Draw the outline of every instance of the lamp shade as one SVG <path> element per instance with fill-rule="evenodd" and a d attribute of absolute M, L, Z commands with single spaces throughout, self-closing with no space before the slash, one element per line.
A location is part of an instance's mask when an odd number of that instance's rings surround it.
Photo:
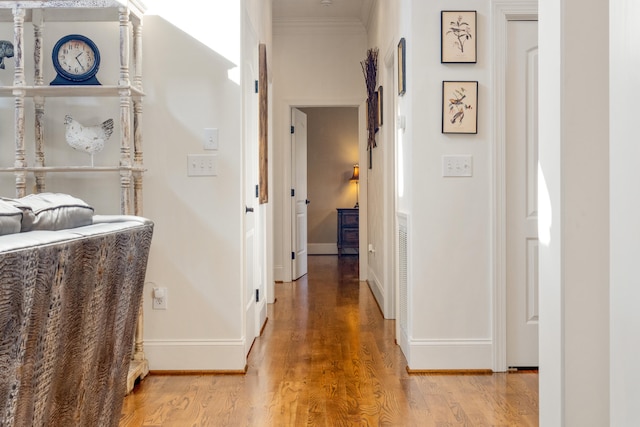
<path fill-rule="evenodd" d="M 351 178 L 350 177 L 350 181 L 358 181 L 359 179 L 359 165 L 357 164 L 353 166 L 353 174 Z"/>

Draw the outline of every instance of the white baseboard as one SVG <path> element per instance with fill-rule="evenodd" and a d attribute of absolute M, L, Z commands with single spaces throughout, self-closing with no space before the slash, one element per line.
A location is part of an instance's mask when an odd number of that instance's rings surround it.
<path fill-rule="evenodd" d="M 257 332 L 259 335 L 266 323 L 267 319 L 267 302 L 266 298 L 262 298 L 262 299 L 258 305 L 259 318 L 260 320 L 259 329 Z"/>
<path fill-rule="evenodd" d="M 404 330 L 400 327 L 398 327 L 399 324 L 396 325 L 397 329 L 395 330 L 399 331 L 397 339 L 396 339 L 407 361 L 408 366 L 412 366 L 410 357 L 411 355 L 410 350 L 411 350 L 409 338 Z"/>
<path fill-rule="evenodd" d="M 243 371 L 246 366 L 246 358 L 244 352 L 244 340 L 163 340 L 145 340 L 144 345 L 145 356 L 149 362 L 150 370 L 168 371 L 172 370 L 181 371 Z"/>
<path fill-rule="evenodd" d="M 385 307 L 384 300 L 384 293 L 382 289 L 381 285 L 374 272 L 370 267 L 369 270 L 367 282 L 378 304 L 381 308 Z M 383 309 L 383 317 L 388 318 L 384 312 Z"/>
<path fill-rule="evenodd" d="M 307 251 L 309 255 L 338 255 L 337 246 L 335 243 L 309 243 L 307 246 Z"/>
<path fill-rule="evenodd" d="M 274 282 L 280 282 L 284 281 L 284 267 L 281 265 L 276 265 L 273 270 Z"/>
<path fill-rule="evenodd" d="M 409 349 L 410 355 L 407 356 L 410 370 L 477 370 L 492 369 L 492 342 L 488 339 L 483 339 L 473 340 L 409 340 Z"/>

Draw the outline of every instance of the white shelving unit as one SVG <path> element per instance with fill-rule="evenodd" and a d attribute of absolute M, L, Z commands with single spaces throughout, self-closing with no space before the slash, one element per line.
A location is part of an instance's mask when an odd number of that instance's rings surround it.
<path fill-rule="evenodd" d="M 0 87 L 0 97 L 12 97 L 15 102 L 14 136 L 15 152 L 13 167 L 1 167 L 0 173 L 14 173 L 16 198 L 27 195 L 26 182 L 31 173 L 35 179 L 35 192 L 46 192 L 46 178 L 48 174 L 60 172 L 107 173 L 118 174 L 120 183 L 120 213 L 142 216 L 143 175 L 144 171 L 141 127 L 143 90 L 142 85 L 142 19 L 146 7 L 140 0 L 28 0 L 12 1 L 0 0 L 0 21 L 13 22 L 14 70 L 13 85 Z M 119 103 L 120 126 L 119 139 L 120 148 L 118 165 L 110 166 L 46 166 L 46 143 L 44 134 L 45 99 L 51 97 L 93 97 Z M 44 80 L 43 63 L 48 56 L 43 51 L 43 42 L 46 22 L 118 22 L 119 34 L 114 34 L 119 40 L 119 70 L 117 85 L 69 86 L 51 86 Z M 136 379 L 145 377 L 149 370 L 143 347 L 143 315 L 141 306 L 133 349 L 127 391 L 131 390 Z M 34 141 L 25 141 L 25 101 L 28 97 L 34 100 Z M 25 70 L 25 54 L 33 54 L 33 84 L 28 85 Z M 27 49 L 24 44 L 25 23 L 30 22 L 35 36 L 33 46 Z M 34 150 L 34 164 L 27 164 L 27 150 Z"/>

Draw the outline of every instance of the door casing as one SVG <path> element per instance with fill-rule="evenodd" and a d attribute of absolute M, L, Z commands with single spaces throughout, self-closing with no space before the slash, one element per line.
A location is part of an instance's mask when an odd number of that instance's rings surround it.
<path fill-rule="evenodd" d="M 493 38 L 492 42 L 494 55 L 493 71 L 493 100 L 495 119 L 492 127 L 494 138 L 492 138 L 492 184 L 493 188 L 492 237 L 492 267 L 493 313 L 492 329 L 493 343 L 493 372 L 503 372 L 507 371 L 506 352 L 506 187 L 505 180 L 506 176 L 505 155 L 506 139 L 505 135 L 506 119 L 506 51 L 500 47 L 507 45 L 507 22 L 515 20 L 538 20 L 538 4 L 536 0 L 529 1 L 507 0 L 493 0 L 492 5 Z"/>
<path fill-rule="evenodd" d="M 292 263 L 286 261 L 291 259 L 292 243 L 292 230 L 293 222 L 290 192 L 293 180 L 292 161 L 292 154 L 290 149 L 284 149 L 283 154 L 283 162 L 284 167 L 283 176 L 282 199 L 283 203 L 282 208 L 283 216 L 282 239 L 283 281 L 292 281 L 293 272 Z M 355 107 L 359 109 L 358 115 L 359 119 L 359 162 L 363 165 L 368 164 L 368 154 L 366 146 L 366 138 L 364 120 L 366 120 L 363 108 L 365 104 L 360 100 L 297 100 L 293 99 L 284 101 L 282 113 L 283 120 L 281 124 L 285 130 L 291 126 L 291 108 L 326 107 Z M 367 183 L 362 174 L 359 182 L 360 206 L 359 250 L 361 254 L 366 254 L 368 241 L 366 219 L 367 207 Z M 366 259 L 360 259 L 360 281 L 367 281 Z"/>

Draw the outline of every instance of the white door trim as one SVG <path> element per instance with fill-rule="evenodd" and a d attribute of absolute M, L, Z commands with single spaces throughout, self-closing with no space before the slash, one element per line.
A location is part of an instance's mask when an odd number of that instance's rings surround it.
<path fill-rule="evenodd" d="M 396 222 L 397 208 L 396 175 L 396 122 L 390 118 L 395 117 L 396 105 L 396 96 L 382 98 L 387 100 L 383 110 L 383 122 L 387 124 L 382 134 L 384 145 L 385 143 L 383 176 L 384 188 L 384 209 L 383 216 L 384 220 L 382 233 L 384 245 L 383 267 L 385 287 L 383 314 L 386 319 L 396 319 L 397 313 L 397 306 L 398 284 L 396 280 L 396 244 L 397 226 Z M 394 81 L 397 81 L 396 68 L 397 45 L 394 37 L 390 37 L 387 44 L 387 49 L 381 67 L 381 73 L 380 78 L 386 88 L 392 88 L 393 93 L 397 93 L 397 89 L 394 89 Z"/>
<path fill-rule="evenodd" d="M 506 353 L 506 167 L 505 163 L 506 87 L 506 80 L 505 76 L 506 64 L 507 22 L 517 20 L 538 20 L 538 0 L 527 1 L 517 0 L 492 0 L 491 7 L 492 12 L 493 32 L 492 48 L 493 54 L 493 72 L 492 81 L 494 90 L 493 95 L 494 113 L 492 154 L 493 168 L 492 182 L 493 186 L 492 251 L 493 319 L 492 325 L 493 347 L 493 372 L 503 372 L 507 370 Z"/>
<path fill-rule="evenodd" d="M 286 143 L 282 153 L 283 159 L 283 178 L 281 191 L 283 195 L 282 202 L 282 208 L 283 258 L 282 273 L 283 281 L 288 282 L 292 280 L 292 263 L 290 257 L 292 246 L 291 240 L 292 236 L 292 229 L 291 200 L 290 193 L 293 173 L 290 145 Z M 291 125 L 291 108 L 320 107 L 353 107 L 361 109 L 362 99 L 326 99 L 322 100 L 314 99 L 284 99 L 280 107 L 282 112 L 283 120 L 280 125 L 285 129 L 289 129 Z M 367 180 L 362 178 L 359 183 L 360 201 L 360 254 L 367 254 L 367 241 L 368 243 L 366 220 L 366 208 Z M 366 133 L 361 130 L 366 127 L 362 124 L 365 117 L 364 113 L 359 112 L 359 153 L 360 165 L 366 165 L 368 160 L 368 154 L 366 146 Z M 360 268 L 360 281 L 367 281 L 367 268 Z M 286 137 L 290 136 L 289 132 L 286 132 Z"/>

